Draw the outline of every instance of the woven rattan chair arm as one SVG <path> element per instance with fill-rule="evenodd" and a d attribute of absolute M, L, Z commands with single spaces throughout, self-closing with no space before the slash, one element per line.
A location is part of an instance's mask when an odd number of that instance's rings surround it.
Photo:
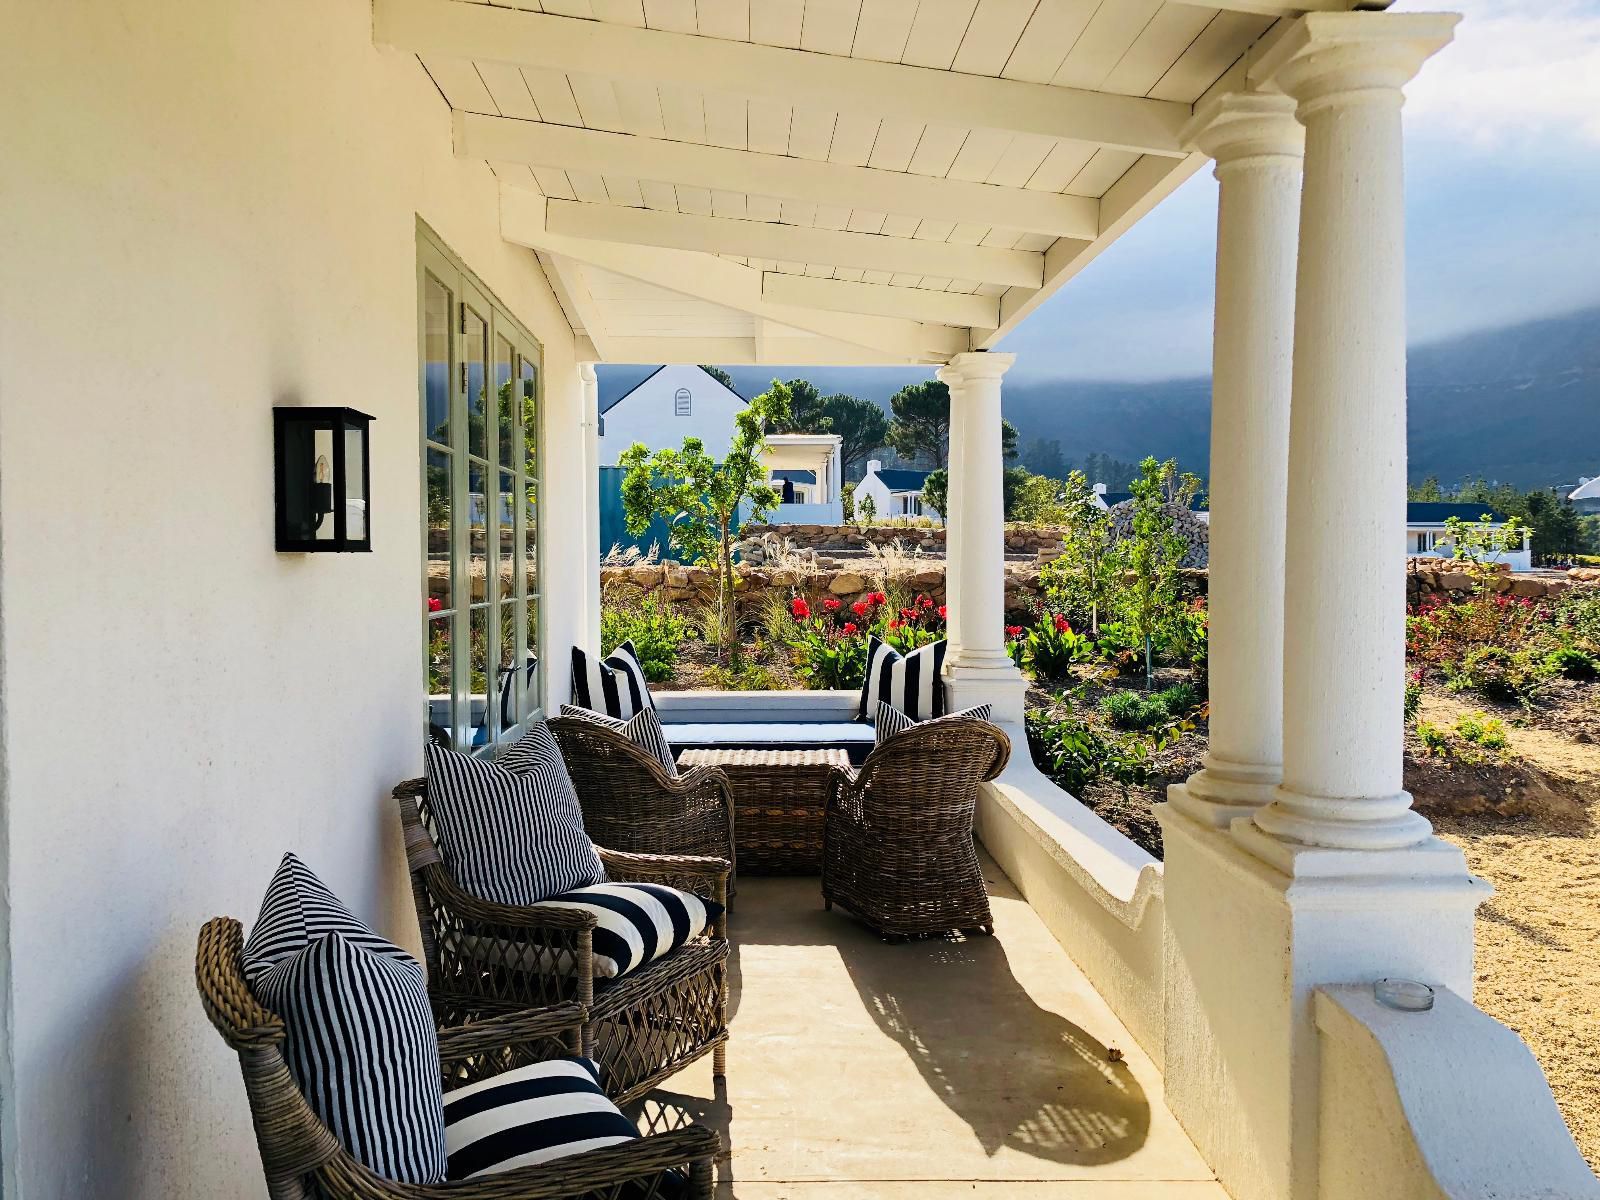
<path fill-rule="evenodd" d="M 654 878 L 687 877 L 704 878 L 708 883 L 725 882 L 731 871 L 731 864 L 725 859 L 709 856 L 626 853 L 596 846 L 597 851 L 609 876 L 618 881 L 647 882 Z"/>
<path fill-rule="evenodd" d="M 446 1066 L 456 1061 L 526 1043 L 542 1042 L 565 1035 L 575 1038 L 588 1018 L 587 1010 L 579 1004 L 570 1003 L 532 1009 L 488 1018 L 440 1030 L 438 1037 L 441 1061 Z"/>
<path fill-rule="evenodd" d="M 477 924 L 524 930 L 574 930 L 593 929 L 598 921 L 595 915 L 581 908 L 560 905 L 516 906 L 487 901 L 462 890 L 440 864 L 426 868 L 428 885 L 440 902 L 465 921 Z"/>
<path fill-rule="evenodd" d="M 216 917 L 204 925 L 198 935 L 196 957 L 196 982 L 204 1008 L 215 1027 L 235 1050 L 258 1048 L 281 1042 L 285 1036 L 285 1028 L 280 1018 L 260 1004 L 238 973 L 243 938 L 241 922 L 229 917 Z"/>
<path fill-rule="evenodd" d="M 671 790 L 679 794 L 691 794 L 703 791 L 720 794 L 726 804 L 731 805 L 732 789 L 726 772 L 721 767 L 707 766 L 698 766 L 680 774 L 677 778 L 670 780 L 668 785 Z"/>

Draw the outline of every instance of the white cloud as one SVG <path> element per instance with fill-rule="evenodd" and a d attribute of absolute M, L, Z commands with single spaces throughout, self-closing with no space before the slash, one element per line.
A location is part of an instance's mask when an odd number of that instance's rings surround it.
<path fill-rule="evenodd" d="M 1453 43 L 1428 63 L 1408 89 L 1407 120 L 1414 129 L 1429 128 L 1487 146 L 1534 135 L 1557 133 L 1600 144 L 1600 7 L 1591 0 L 1464 0 L 1438 5 L 1408 0 L 1404 9 L 1447 7 L 1464 13 Z"/>

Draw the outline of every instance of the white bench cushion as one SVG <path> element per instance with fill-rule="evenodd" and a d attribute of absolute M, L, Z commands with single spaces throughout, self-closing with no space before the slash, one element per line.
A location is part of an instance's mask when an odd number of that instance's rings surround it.
<path fill-rule="evenodd" d="M 793 749 L 846 748 L 860 747 L 869 750 L 874 743 L 875 731 L 873 725 L 854 722 L 749 722 L 745 723 L 688 723 L 663 725 L 664 731 L 673 749 L 744 747 L 775 747 Z"/>

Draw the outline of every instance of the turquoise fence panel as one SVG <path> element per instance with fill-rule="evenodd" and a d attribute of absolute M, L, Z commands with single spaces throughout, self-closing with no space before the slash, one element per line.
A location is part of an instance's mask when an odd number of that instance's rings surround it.
<path fill-rule="evenodd" d="M 599 527 L 599 548 L 602 558 L 615 547 L 637 547 L 642 554 L 649 554 L 654 547 L 657 559 L 669 558 L 669 525 L 665 518 L 657 516 L 642 536 L 635 537 L 627 531 L 622 498 L 622 483 L 625 472 L 623 468 L 603 465 L 598 471 Z M 748 513 L 748 503 L 741 505 L 734 523 L 735 530 L 742 525 Z"/>

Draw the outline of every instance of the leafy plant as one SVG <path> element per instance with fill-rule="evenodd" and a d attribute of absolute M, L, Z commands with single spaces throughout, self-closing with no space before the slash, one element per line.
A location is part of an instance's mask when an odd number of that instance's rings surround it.
<path fill-rule="evenodd" d="M 1418 713 L 1423 692 L 1423 671 L 1419 668 L 1408 675 L 1404 691 L 1403 710 L 1404 721 L 1408 726 L 1415 721 Z"/>
<path fill-rule="evenodd" d="M 1200 705 L 1200 697 L 1198 691 L 1193 685 L 1180 682 L 1156 693 L 1154 697 L 1163 704 L 1169 716 L 1178 717 L 1194 710 Z"/>
<path fill-rule="evenodd" d="M 1417 735 L 1425 749 L 1431 753 L 1446 757 L 1449 752 L 1449 733 L 1441 727 L 1427 720 L 1417 721 L 1416 729 Z"/>
<path fill-rule="evenodd" d="M 743 660 L 734 666 L 714 666 L 708 669 L 704 677 L 706 686 L 713 689 L 734 691 L 773 690 L 782 686 L 779 680 L 767 667 L 749 660 Z"/>
<path fill-rule="evenodd" d="M 779 493 L 770 485 L 761 455 L 767 424 L 780 424 L 789 418 L 791 396 L 787 386 L 774 379 L 771 389 L 755 398 L 735 415 L 735 433 L 726 458 L 719 464 L 708 455 L 700 438 L 686 438 L 681 448 L 652 451 L 642 443 L 636 443 L 620 456 L 618 465 L 625 469 L 622 494 L 627 530 L 638 537 L 658 514 L 669 518 L 671 540 L 696 560 L 716 561 L 718 573 L 719 637 L 724 662 L 733 663 L 739 652 L 732 527 L 741 505 L 750 504 L 750 520 L 760 520 L 779 504 Z"/>
<path fill-rule="evenodd" d="M 1118 691 L 1103 697 L 1098 706 L 1103 715 L 1117 728 L 1132 730 L 1144 730 L 1156 727 L 1165 723 L 1169 715 L 1165 705 L 1156 695 L 1146 695 L 1133 691 Z"/>
<path fill-rule="evenodd" d="M 1490 645 L 1476 647 L 1465 654 L 1458 665 L 1445 668 L 1452 691 L 1470 691 L 1493 703 L 1502 704 L 1525 703 L 1533 698 L 1551 672 L 1542 660 L 1535 659 L 1525 652 L 1516 654 L 1504 647 Z"/>
<path fill-rule="evenodd" d="M 1200 485 L 1197 476 L 1178 476 L 1175 459 L 1160 463 L 1148 456 L 1140 465 L 1140 475 L 1131 481 L 1132 509 L 1129 532 L 1113 546 L 1113 560 L 1127 581 L 1117 600 L 1120 615 L 1142 642 L 1147 687 L 1153 682 L 1155 641 L 1166 615 L 1180 600 L 1180 570 L 1188 545 L 1177 533 L 1170 506 L 1186 506 Z"/>
<path fill-rule="evenodd" d="M 1091 660 L 1095 654 L 1095 646 L 1090 638 L 1073 630 L 1065 615 L 1046 613 L 1031 627 L 1017 637 L 1019 665 L 1028 666 L 1039 679 L 1063 679 L 1069 676 L 1073 665 Z"/>
<path fill-rule="evenodd" d="M 1454 723 L 1454 732 L 1463 740 L 1485 750 L 1494 751 L 1505 750 L 1509 744 L 1504 723 L 1497 718 L 1478 712 L 1462 714 Z"/>
<path fill-rule="evenodd" d="M 1102 658 L 1114 665 L 1119 674 L 1136 674 L 1142 669 L 1140 658 L 1140 642 L 1134 631 L 1127 625 L 1119 621 L 1102 624 L 1095 639 L 1097 649 Z"/>
<path fill-rule="evenodd" d="M 1564 647 L 1553 651 L 1546 656 L 1545 664 L 1553 672 L 1574 680 L 1587 680 L 1595 678 L 1600 669 L 1595 656 L 1586 651 L 1573 647 Z"/>
<path fill-rule="evenodd" d="M 1080 795 L 1088 784 L 1107 778 L 1124 786 L 1137 786 L 1148 782 L 1150 748 L 1137 738 L 1109 738 L 1074 716 L 1051 716 L 1037 710 L 1026 713 L 1026 726 L 1033 759 L 1063 790 Z"/>
<path fill-rule="evenodd" d="M 1107 613 L 1116 584 L 1116 566 L 1111 550 L 1113 543 L 1111 527 L 1105 511 L 1095 499 L 1092 487 L 1081 471 L 1071 471 L 1054 498 L 1060 507 L 1064 546 L 1059 556 L 1041 569 L 1040 582 L 1048 603 L 1059 611 L 1086 614 L 1091 634 L 1097 636 L 1102 616 Z"/>
<path fill-rule="evenodd" d="M 651 595 L 636 604 L 606 604 L 602 606 L 601 619 L 602 654 L 608 654 L 623 641 L 632 640 L 647 680 L 657 682 L 672 679 L 681 644 L 699 632 L 695 624 L 676 611 L 664 599 Z"/>

